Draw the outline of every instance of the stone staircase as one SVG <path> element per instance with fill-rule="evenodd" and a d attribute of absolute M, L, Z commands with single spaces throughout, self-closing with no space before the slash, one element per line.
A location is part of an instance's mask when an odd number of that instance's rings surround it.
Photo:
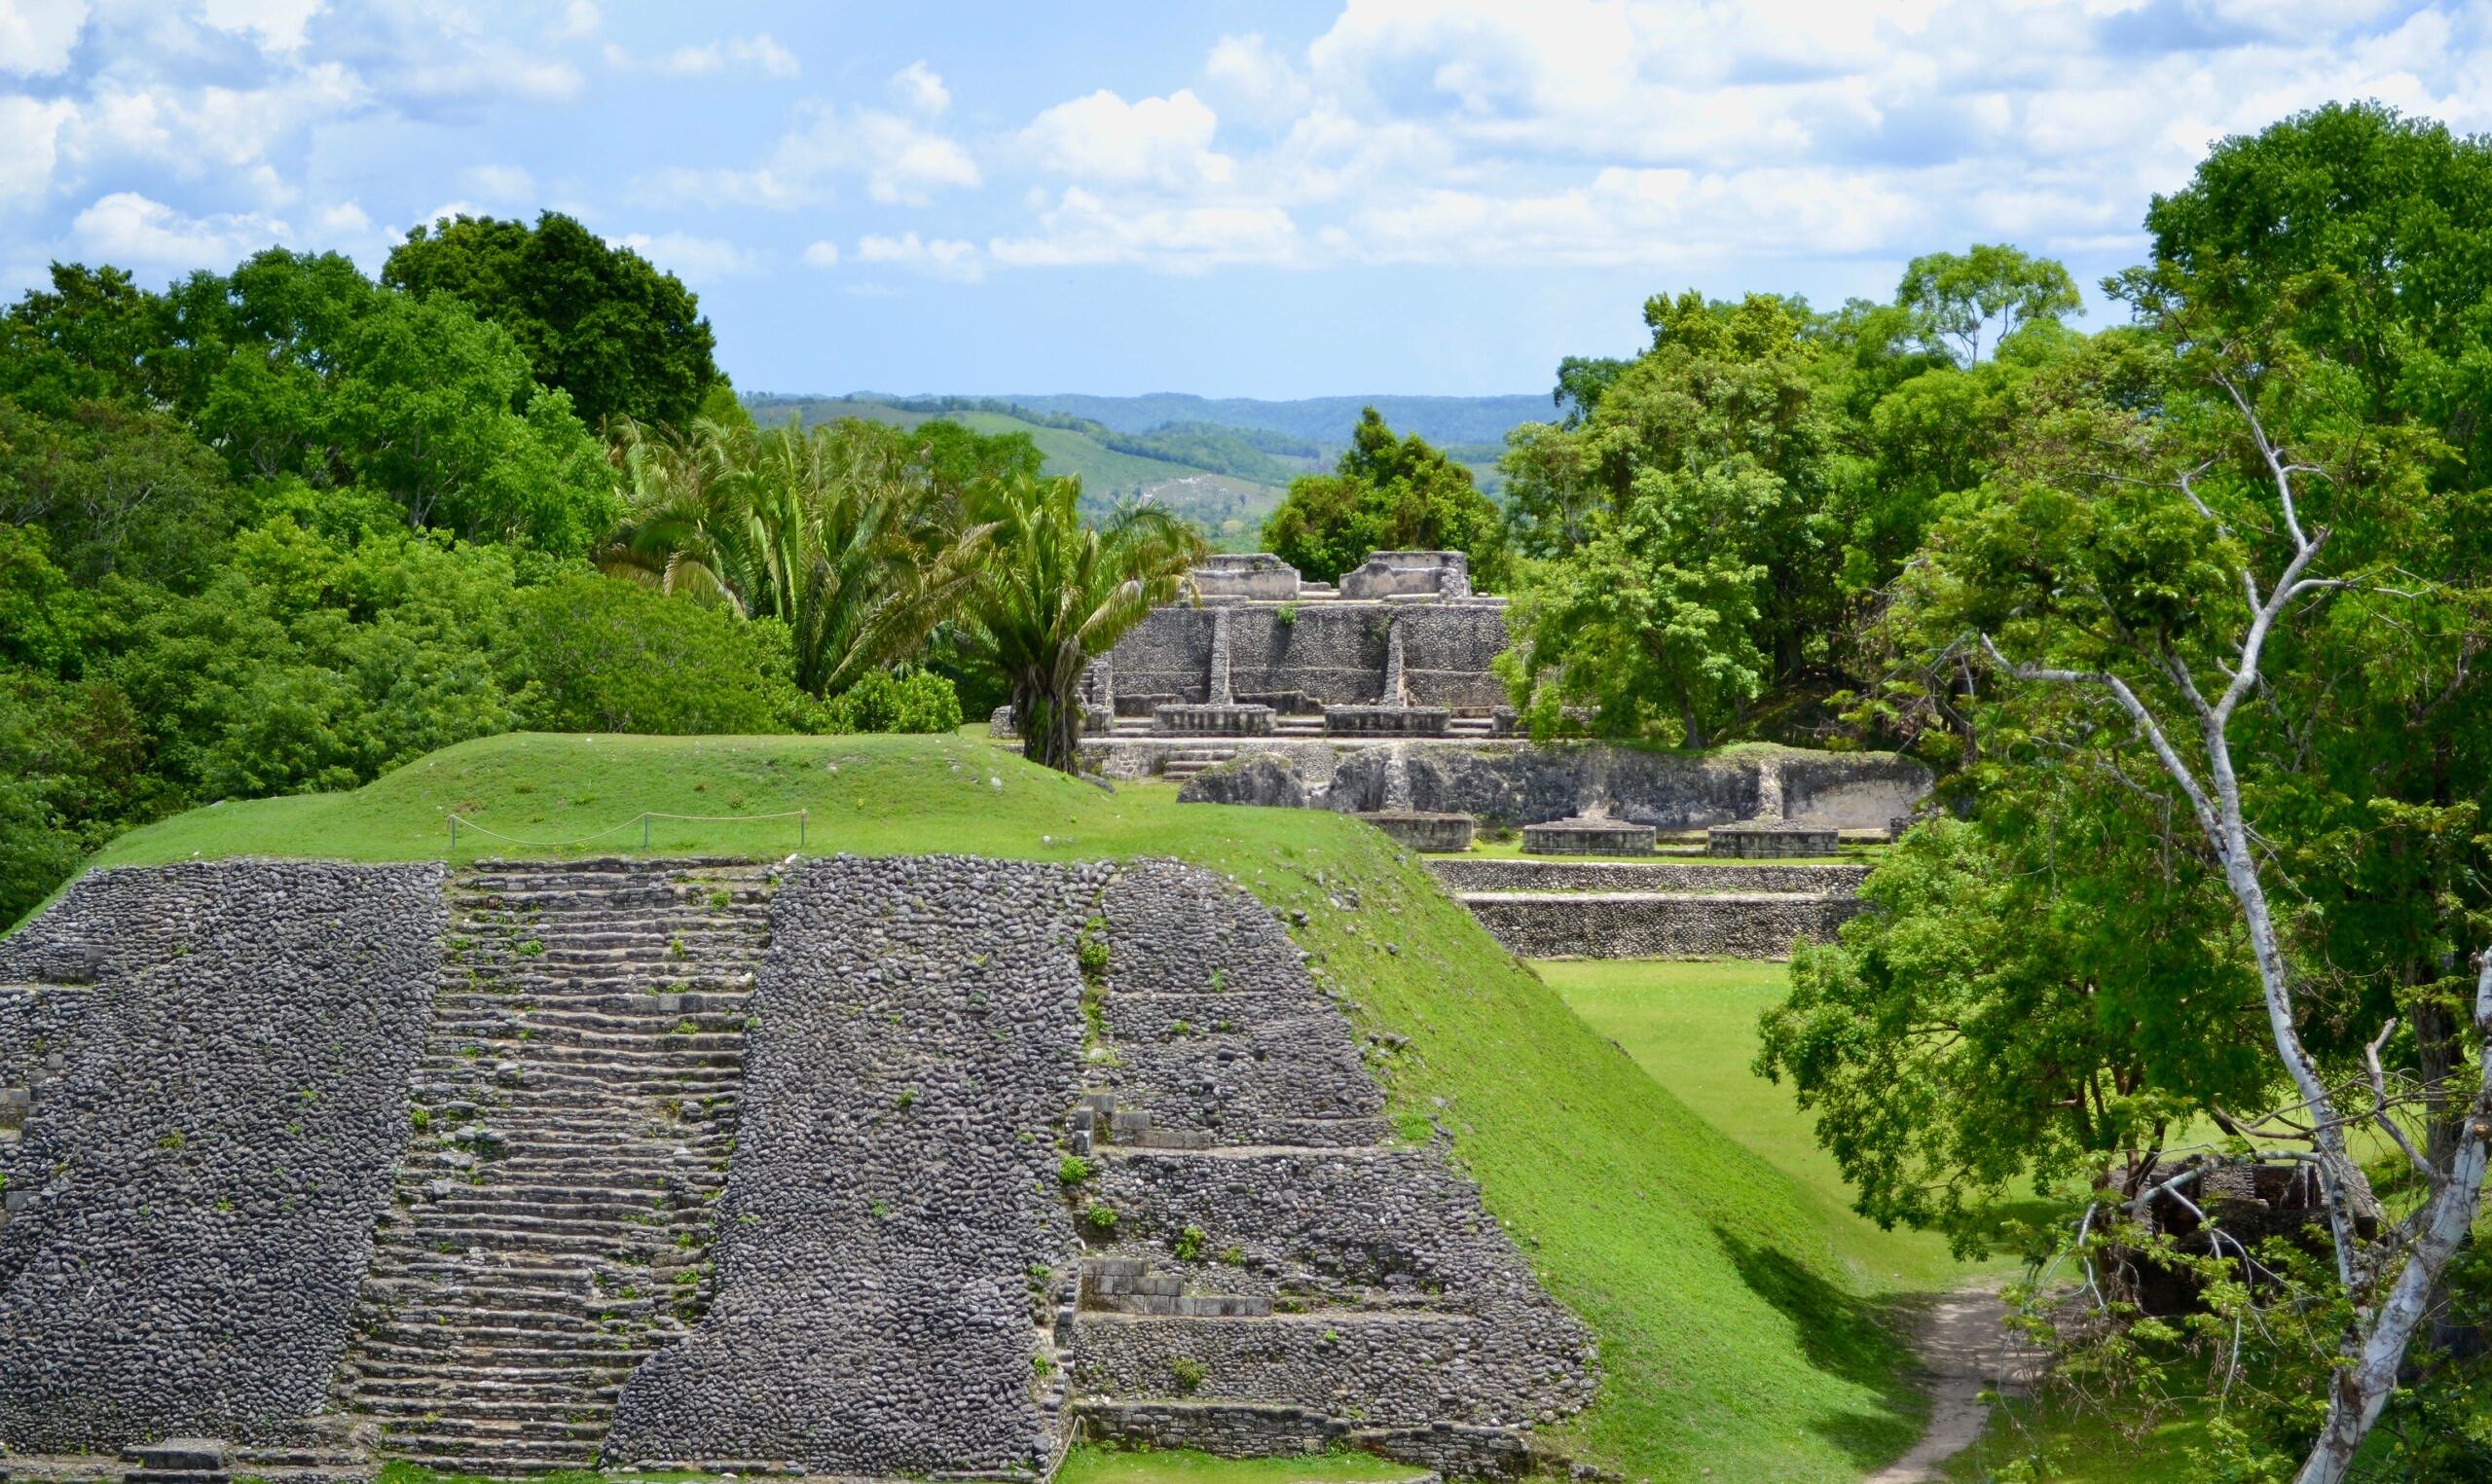
<path fill-rule="evenodd" d="M 1172 748 L 1163 756 L 1162 773 L 1167 781 L 1181 784 L 1206 770 L 1235 757 L 1240 749 L 1233 743 L 1205 742 L 1181 745 Z"/>
<path fill-rule="evenodd" d="M 683 1332 L 707 1304 L 711 1212 L 733 1141 L 750 989 L 768 941 L 770 868 L 733 861 L 614 859 L 547 864 L 485 863 L 450 881 L 451 932 L 415 1095 L 417 1133 L 377 1237 L 340 1400 L 377 1425 L 379 1450 L 446 1471 L 504 1475 L 595 1464 L 623 1380 L 638 1363 Z"/>

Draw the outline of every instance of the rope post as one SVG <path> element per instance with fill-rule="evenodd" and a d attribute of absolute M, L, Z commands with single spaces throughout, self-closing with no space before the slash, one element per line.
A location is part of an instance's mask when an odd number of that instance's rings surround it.
<path fill-rule="evenodd" d="M 798 811 L 799 826 L 799 850 L 804 850 L 806 838 L 806 830 L 809 817 L 809 810 L 801 809 Z"/>
<path fill-rule="evenodd" d="M 643 826 L 643 850 L 647 851 L 650 847 L 650 840 L 651 816 L 648 812 L 643 812 L 641 815 L 641 822 Z"/>
<path fill-rule="evenodd" d="M 457 845 L 457 838 L 458 816 L 453 813 L 449 817 L 450 843 L 450 853 L 455 855 Z"/>

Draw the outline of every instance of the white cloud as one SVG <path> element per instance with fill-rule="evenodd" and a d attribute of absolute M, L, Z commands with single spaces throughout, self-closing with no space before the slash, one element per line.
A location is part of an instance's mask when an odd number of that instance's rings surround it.
<path fill-rule="evenodd" d="M 323 208 L 314 219 L 325 236 L 332 239 L 352 237 L 359 238 L 371 235 L 375 230 L 372 220 L 359 204 L 352 200 Z"/>
<path fill-rule="evenodd" d="M 602 28 L 603 17 L 599 6 L 592 0 L 569 0 L 550 31 L 552 35 L 561 40 L 580 40 L 594 35 Z"/>
<path fill-rule="evenodd" d="M 967 240 L 937 238 L 925 241 L 912 230 L 899 236 L 868 235 L 860 238 L 855 255 L 859 263 L 898 266 L 919 273 L 960 281 L 975 281 L 983 276 L 984 267 L 978 246 Z"/>
<path fill-rule="evenodd" d="M 481 197 L 489 199 L 523 202 L 533 199 L 537 193 L 536 181 L 531 171 L 520 165 L 499 163 L 472 165 L 461 174 L 464 182 Z"/>
<path fill-rule="evenodd" d="M 635 250 L 658 268 L 695 283 L 758 271 L 759 264 L 751 253 L 724 240 L 671 232 L 654 235 L 632 233 L 611 240 L 617 245 Z"/>
<path fill-rule="evenodd" d="M 254 213 L 227 213 L 192 216 L 131 191 L 105 195 L 79 213 L 71 225 L 71 235 L 84 250 L 98 260 L 165 269 L 227 268 L 253 251 L 288 240 L 292 235 L 284 222 Z"/>
<path fill-rule="evenodd" d="M 923 60 L 916 60 L 894 75 L 889 84 L 896 97 L 913 111 L 932 117 L 940 115 L 948 109 L 951 99 L 949 91 L 940 76 L 929 68 Z"/>
<path fill-rule="evenodd" d="M 1154 201 L 1113 201 L 1074 186 L 1041 216 L 1039 234 L 996 238 L 988 247 L 994 262 L 1020 267 L 1136 264 L 1173 271 L 1197 271 L 1217 266 L 1247 263 L 1287 264 L 1300 258 L 1300 235 L 1288 212 L 1275 204 L 1171 205 Z"/>
<path fill-rule="evenodd" d="M 835 268 L 841 260 L 840 250 L 836 242 L 826 239 L 819 239 L 808 244 L 801 253 L 801 261 L 809 266 L 821 269 Z"/>
<path fill-rule="evenodd" d="M 1218 123 L 1215 113 L 1190 90 L 1129 103 L 1113 91 L 1102 90 L 1043 111 L 1020 135 L 1044 169 L 1076 178 L 1118 184 L 1149 184 L 1180 190 L 1203 184 L 1217 185 L 1230 178 L 1235 163 L 1211 149 Z"/>
<path fill-rule="evenodd" d="M 644 64 L 636 64 L 623 49 L 610 45 L 605 50 L 608 62 L 622 68 L 644 66 L 646 70 L 674 76 L 707 76 L 734 70 L 744 74 L 755 70 L 773 77 L 795 77 L 801 70 L 798 58 L 766 32 L 679 48 Z"/>
<path fill-rule="evenodd" d="M 0 70 L 22 76 L 52 76 L 64 71 L 89 14 L 88 0 L 0 0 Z"/>
<path fill-rule="evenodd" d="M 635 183 L 633 196 L 645 204 L 663 205 L 688 199 L 708 204 L 741 204 L 783 208 L 825 204 L 833 198 L 833 181 L 844 175 L 862 177 L 870 199 L 887 204 L 923 205 L 942 191 L 979 187 L 984 175 L 960 141 L 898 115 L 878 110 L 843 111 L 816 106 L 799 127 L 781 136 L 764 163 L 749 169 L 663 169 Z"/>
<path fill-rule="evenodd" d="M 0 95 L 0 199 L 43 194 L 50 185 L 58 156 L 57 139 L 62 127 L 78 117 L 76 105 L 63 101 L 46 101 L 20 95 Z"/>
<path fill-rule="evenodd" d="M 1210 53 L 1203 67 L 1207 85 L 1233 109 L 1259 121 L 1269 122 L 1288 119 L 1306 105 L 1311 91 L 1303 72 L 1276 51 L 1259 34 L 1222 36 Z"/>
<path fill-rule="evenodd" d="M 269 52 L 287 53 L 302 48 L 309 21 L 324 8 L 325 0 L 200 0 L 200 16 L 208 26 L 231 33 L 254 35 L 260 47 Z"/>

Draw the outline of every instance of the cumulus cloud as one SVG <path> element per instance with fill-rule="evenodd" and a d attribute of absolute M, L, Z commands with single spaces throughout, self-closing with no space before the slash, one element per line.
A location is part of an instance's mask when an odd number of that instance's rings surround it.
<path fill-rule="evenodd" d="M 891 90 L 902 104 L 913 111 L 929 116 L 938 116 L 948 109 L 951 99 L 949 91 L 942 79 L 921 59 L 910 63 L 893 76 L 890 82 Z"/>
<path fill-rule="evenodd" d="M 1203 65 L 1207 87 L 1234 110 L 1262 122 L 1284 120 L 1296 114 L 1309 102 L 1311 90 L 1302 70 L 1258 34 L 1223 36 L 1215 45 Z"/>
<path fill-rule="evenodd" d="M 84 250 L 98 260 L 176 271 L 200 268 L 226 268 L 257 249 L 289 240 L 292 233 L 284 222 L 255 213 L 215 213 L 194 217 L 134 192 L 117 192 L 101 198 L 81 211 L 71 224 L 71 235 Z"/>
<path fill-rule="evenodd" d="M 23 77 L 50 77 L 65 70 L 89 14 L 88 0 L 39 0 L 33 4 L 0 3 L 0 69 Z"/>
<path fill-rule="evenodd" d="M 604 52 L 609 64 L 623 70 L 640 70 L 679 77 L 709 76 L 732 71 L 744 74 L 755 72 L 782 78 L 795 77 L 802 70 L 796 56 L 766 32 L 678 48 L 642 62 L 619 46 L 608 45 Z"/>
<path fill-rule="evenodd" d="M 1174 271 L 1198 271 L 1222 265 L 1249 263 L 1283 264 L 1300 257 L 1299 233 L 1287 210 L 1269 203 L 1180 205 L 1148 200 L 1110 200 L 1074 186 L 1041 213 L 1037 234 L 995 238 L 988 250 L 996 263 L 1024 267 L 1134 264 Z"/>
<path fill-rule="evenodd" d="M 636 233 L 609 239 L 616 245 L 633 249 L 660 269 L 696 284 L 758 271 L 759 262 L 751 252 L 722 239 L 670 232 L 655 235 Z"/>
<path fill-rule="evenodd" d="M 841 252 L 836 242 L 826 239 L 819 239 L 810 243 L 802 250 L 801 259 L 806 265 L 820 269 L 835 268 L 841 260 Z"/>
<path fill-rule="evenodd" d="M 923 241 L 914 230 L 898 235 L 866 235 L 860 239 L 854 256 L 859 263 L 895 266 L 927 275 L 960 281 L 976 281 L 984 275 L 984 266 L 979 248 L 968 240 L 938 238 Z"/>
<path fill-rule="evenodd" d="M 51 184 L 58 154 L 57 143 L 61 129 L 79 115 L 74 104 L 56 100 L 41 100 L 20 95 L 0 95 L 0 199 L 42 195 Z"/>
<path fill-rule="evenodd" d="M 834 199 L 835 182 L 844 176 L 861 179 L 872 201 L 888 204 L 924 205 L 940 192 L 978 187 L 985 178 L 973 158 L 958 140 L 903 116 L 880 110 L 840 110 L 817 105 L 807 111 L 801 123 L 779 139 L 761 164 L 748 168 L 662 170 L 636 184 L 635 197 L 649 205 L 689 198 L 707 204 L 739 204 L 786 208 L 825 204 Z"/>
<path fill-rule="evenodd" d="M 1226 182 L 1233 174 L 1234 162 L 1210 148 L 1218 126 L 1215 113 L 1191 90 L 1182 89 L 1165 97 L 1148 97 L 1129 103 L 1112 90 L 1103 90 L 1043 111 L 1020 135 L 1044 170 L 1076 178 L 1118 184 L 1149 184 L 1175 189 Z"/>
<path fill-rule="evenodd" d="M 324 8 L 325 0 L 200 0 L 200 17 L 209 26 L 226 32 L 252 35 L 263 49 L 273 52 L 291 52 L 303 47 L 307 24 Z"/>

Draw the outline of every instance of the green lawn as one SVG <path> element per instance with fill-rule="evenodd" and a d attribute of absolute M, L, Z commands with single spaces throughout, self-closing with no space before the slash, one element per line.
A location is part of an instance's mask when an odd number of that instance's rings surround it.
<path fill-rule="evenodd" d="M 2204 1443 L 2204 1419 L 2194 1411 L 2178 1411 L 2136 1436 L 2103 1417 L 2071 1415 L 2051 1406 L 2022 1401 L 1997 1417 L 1983 1439 L 1944 1466 L 1943 1477 L 1961 1484 L 1990 1484 L 2002 1478 L 2034 1481 L 2037 1484 L 2187 1484 L 2202 1477 L 2186 1454 L 2189 1447 Z"/>
<path fill-rule="evenodd" d="M 1850 1209 L 1851 1197 L 1831 1155 L 1819 1147 L 1788 1086 L 1770 1083 L 1750 1069 L 1757 1047 L 1757 1015 L 1786 993 L 1785 965 L 1748 960 L 1543 960 L 1534 967 L 1594 1031 L 1616 1042 L 1660 1083 L 1713 1126 L 1790 1177 L 1844 1258 L 1864 1282 L 1878 1288 L 1926 1291 L 1954 1286 L 1982 1270 L 1950 1258 L 1943 1238 L 1905 1230 L 1884 1231 Z"/>
<path fill-rule="evenodd" d="M 807 809 L 806 850 L 883 853 L 950 851 L 1049 860 L 1164 853 L 1230 874 L 1275 909 L 1308 915 L 1293 931 L 1369 1027 L 1410 1038 L 1381 1069 L 1395 1115 L 1436 1119 L 1546 1282 L 1600 1333 L 1604 1389 L 1588 1413 L 1549 1430 L 1552 1442 L 1634 1480 L 1852 1481 L 1904 1451 L 1924 1410 L 1885 1317 L 1883 1290 L 1861 1238 L 1829 1221 L 1827 1197 L 1696 1114 L 1594 1031 L 1371 826 L 1330 813 L 1179 805 L 1165 786 L 1118 791 L 1041 771 L 974 738 L 673 739 L 531 735 L 490 739 L 440 751 L 352 793 L 236 803 L 194 812 L 118 840 L 99 859 L 116 864 L 255 853 L 372 860 L 443 857 L 453 811 L 511 835 L 561 841 L 627 822 L 642 811 L 741 815 Z M 792 821 L 654 825 L 653 850 L 782 856 L 796 848 Z M 638 849 L 636 826 L 585 850 Z M 493 843 L 461 835 L 461 859 Z"/>
<path fill-rule="evenodd" d="M 1355 1453 L 1332 1453 L 1292 1458 L 1231 1460 L 1191 1451 L 1127 1451 L 1085 1446 L 1074 1449 L 1056 1476 L 1057 1484 L 1395 1484 L 1428 1477 L 1428 1469 Z"/>

